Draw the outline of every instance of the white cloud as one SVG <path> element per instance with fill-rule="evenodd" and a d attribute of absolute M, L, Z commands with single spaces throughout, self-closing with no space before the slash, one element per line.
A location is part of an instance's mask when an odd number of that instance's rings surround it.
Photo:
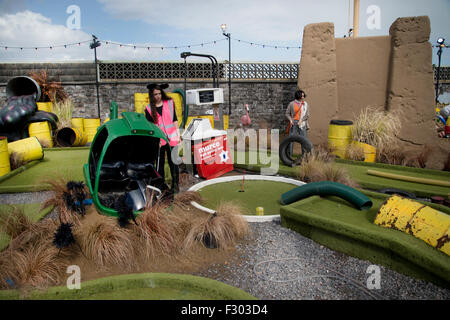
<path fill-rule="evenodd" d="M 88 60 L 92 61 L 94 57 L 93 51 L 89 47 L 91 35 L 79 30 L 72 30 L 63 25 L 52 24 L 52 20 L 40 14 L 27 10 L 13 14 L 5 14 L 0 16 L 0 45 L 9 47 L 8 49 L 0 48 L 0 60 L 4 62 L 13 61 L 31 61 L 48 62 L 82 60 Z M 135 50 L 132 48 L 109 45 L 107 50 L 102 50 L 102 46 L 97 49 L 98 59 L 109 60 L 141 60 L 158 57 L 161 54 L 155 50 L 150 52 L 145 49 L 139 49 Z M 65 47 L 66 44 L 76 44 Z M 157 43 L 152 45 L 159 46 Z M 21 51 L 20 47 L 24 47 Z"/>
<path fill-rule="evenodd" d="M 220 24 L 225 23 L 229 26 L 232 33 L 239 32 L 239 36 L 254 40 L 277 41 L 299 41 L 305 25 L 309 23 L 329 21 L 334 22 L 338 20 L 345 22 L 344 31 L 346 27 L 348 4 L 347 0 L 335 1 L 326 1 L 326 11 L 323 1 L 289 0 L 270 1 L 240 0 L 221 1 L 217 0 L 203 1 L 193 0 L 189 1 L 175 0 L 168 1 L 162 0 L 129 0 L 125 7 L 122 0 L 97 0 L 104 5 L 104 10 L 115 17 L 126 20 L 134 19 L 144 21 L 150 24 L 168 26 L 182 30 L 220 34 Z"/>

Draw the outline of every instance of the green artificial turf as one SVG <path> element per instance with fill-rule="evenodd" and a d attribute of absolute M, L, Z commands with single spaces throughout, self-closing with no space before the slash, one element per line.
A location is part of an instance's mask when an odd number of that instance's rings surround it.
<path fill-rule="evenodd" d="M 367 170 L 372 169 L 384 172 L 423 178 L 445 181 L 450 181 L 450 172 L 393 165 L 336 159 L 336 165 L 344 168 L 348 171 L 351 178 L 363 188 L 369 189 L 374 191 L 386 188 L 394 188 L 413 193 L 419 197 L 443 196 L 445 199 L 450 193 L 450 187 L 438 186 L 398 180 L 375 176 L 367 174 Z M 260 172 L 261 168 L 267 168 L 272 164 L 261 164 L 257 151 L 243 152 L 234 151 L 234 167 L 241 168 L 251 171 Z M 289 167 L 283 164 L 280 159 L 277 172 L 279 174 L 296 177 L 297 167 Z M 240 159 L 245 159 L 245 161 L 236 161 Z"/>
<path fill-rule="evenodd" d="M 256 215 L 256 207 L 264 207 L 264 215 L 279 215 L 281 206 L 280 201 L 281 194 L 291 190 L 297 186 L 288 183 L 271 181 L 248 180 L 244 182 L 244 192 L 240 192 L 242 184 L 242 180 L 238 181 L 232 181 L 219 183 L 206 186 L 197 191 L 205 201 L 201 204 L 208 208 L 215 210 L 220 202 L 225 201 L 232 201 L 243 208 L 242 214 L 247 215 Z"/>
<path fill-rule="evenodd" d="M 386 228 L 376 225 L 373 222 L 379 209 L 388 196 L 372 192 L 363 192 L 372 199 L 373 205 L 371 209 L 366 211 L 360 211 L 346 201 L 334 196 L 321 197 L 315 196 L 300 200 L 292 204 L 281 208 L 281 220 L 283 226 L 296 231 L 305 236 L 334 250 L 342 252 L 361 259 L 368 260 L 374 263 L 383 265 L 410 276 L 431 281 L 441 286 L 450 287 L 450 257 L 444 253 L 429 245 L 420 239 L 400 231 Z M 445 213 L 450 214 L 450 208 L 430 203 L 425 203 L 430 206 Z"/>
<path fill-rule="evenodd" d="M 44 154 L 44 158 L 36 164 L 19 173 L 0 182 L 0 193 L 11 193 L 49 190 L 49 185 L 41 181 L 60 177 L 69 180 L 80 181 L 84 181 L 82 165 L 88 161 L 89 147 L 83 148 L 63 148 L 45 149 Z"/>
<path fill-rule="evenodd" d="M 183 274 L 153 273 L 144 273 L 140 274 L 131 274 L 107 277 L 80 283 L 81 288 L 71 290 L 64 286 L 47 288 L 47 290 L 36 290 L 31 292 L 24 296 L 17 290 L 0 290 L 0 300 L 25 299 L 50 300 L 113 300 L 134 299 L 157 300 L 255 300 L 256 298 L 240 289 L 215 280 L 201 277 Z"/>
<path fill-rule="evenodd" d="M 29 217 L 32 222 L 37 222 L 53 210 L 52 206 L 45 209 L 41 211 L 40 209 L 41 203 L 32 203 L 30 204 L 25 204 L 3 205 L 5 204 L 0 205 L 0 212 L 7 214 L 11 212 L 16 208 L 22 210 Z M 7 247 L 11 239 L 10 239 L 9 235 L 5 233 L 0 231 L 0 251 Z"/>
<path fill-rule="evenodd" d="M 53 178 L 62 178 L 66 180 L 80 181 L 84 182 L 83 165 L 88 163 L 88 159 L 90 147 L 73 147 L 71 148 L 58 148 L 44 149 L 44 159 L 38 161 L 34 161 L 0 178 L 0 193 L 11 193 L 28 192 L 50 190 L 50 185 L 41 182 Z M 170 170 L 166 159 L 165 169 L 166 183 L 170 184 L 171 181 Z"/>

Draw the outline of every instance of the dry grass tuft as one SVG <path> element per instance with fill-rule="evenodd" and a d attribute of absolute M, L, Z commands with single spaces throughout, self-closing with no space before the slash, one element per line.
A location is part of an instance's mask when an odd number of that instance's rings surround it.
<path fill-rule="evenodd" d="M 167 212 L 169 209 L 169 204 L 165 203 L 156 203 L 155 205 L 144 210 L 137 219 L 137 225 L 133 225 L 131 230 L 135 233 L 142 244 L 139 248 L 139 256 L 140 256 L 146 259 L 153 258 L 158 255 L 171 255 L 179 246 L 180 242 L 177 236 L 177 228 L 178 228 L 176 220 L 169 218 Z"/>
<path fill-rule="evenodd" d="M 52 246 L 53 236 L 56 231 L 58 226 L 56 221 L 49 219 L 45 219 L 33 224 L 29 225 L 29 227 L 21 233 L 11 240 L 8 248 L 12 250 L 22 250 L 22 249 L 30 246 L 33 247 L 44 245 Z"/>
<path fill-rule="evenodd" d="M 45 201 L 41 206 L 41 210 L 50 206 L 54 206 L 58 211 L 60 222 L 65 223 L 71 223 L 75 226 L 79 226 L 81 222 L 80 221 L 80 215 L 78 212 L 74 211 L 69 202 L 72 202 L 76 200 L 76 195 L 75 197 L 74 191 L 69 190 L 67 185 L 68 181 L 61 177 L 47 180 L 43 180 L 42 183 L 50 184 L 52 192 L 54 190 L 54 196 Z M 84 185 L 84 191 L 86 195 L 89 194 L 88 188 Z"/>
<path fill-rule="evenodd" d="M 184 241 L 184 250 L 190 250 L 198 241 L 208 248 L 216 248 L 225 250 L 235 246 L 237 240 L 243 237 L 249 233 L 249 228 L 248 223 L 241 215 L 242 209 L 231 202 L 223 202 L 217 207 L 217 212 L 213 214 L 205 213 L 193 221 Z"/>
<path fill-rule="evenodd" d="M 432 153 L 432 150 L 429 146 L 425 145 L 420 148 L 408 148 L 398 145 L 394 145 L 386 146 L 380 150 L 377 150 L 377 162 L 395 165 L 407 166 L 412 167 L 421 168 L 425 168 L 428 159 Z"/>
<path fill-rule="evenodd" d="M 80 246 L 82 251 L 87 258 L 101 268 L 107 269 L 111 266 L 117 266 L 126 270 L 130 270 L 135 266 L 134 243 L 132 242 L 129 230 L 119 227 L 115 219 L 102 217 L 91 224 L 83 226 L 75 231 L 75 237 Z"/>
<path fill-rule="evenodd" d="M 9 235 L 13 239 L 19 235 L 23 232 L 29 229 L 33 223 L 29 218 L 24 212 L 23 209 L 18 208 L 10 205 L 10 208 L 5 210 L 0 210 L 0 231 L 2 231 Z"/>
<path fill-rule="evenodd" d="M 11 280 L 16 287 L 23 288 L 31 287 L 38 288 L 43 288 L 59 283 L 67 265 L 70 257 L 75 253 L 71 250 L 58 250 L 53 244 L 53 237 L 57 227 L 56 222 L 50 219 L 46 219 L 37 223 L 29 225 L 24 231 L 12 239 L 7 249 L 0 253 L 0 288 L 11 289 Z M 10 283 L 6 280 L 9 279 Z"/>
<path fill-rule="evenodd" d="M 333 158 L 325 149 L 315 148 L 309 156 L 304 158 L 297 170 L 297 178 L 302 181 L 307 182 L 331 181 L 347 185 L 354 188 L 359 185 L 349 177 L 348 171 L 344 168 L 338 166 L 333 162 Z"/>
<path fill-rule="evenodd" d="M 401 119 L 401 115 L 399 111 L 386 112 L 378 108 L 369 106 L 362 110 L 356 119 L 353 123 L 353 140 L 365 143 L 374 146 L 378 149 L 382 149 L 397 142 L 396 136 L 400 131 L 402 122 Z"/>
<path fill-rule="evenodd" d="M 74 106 L 72 100 L 69 98 L 66 99 L 61 101 L 59 101 L 53 104 L 53 113 L 55 113 L 58 117 L 57 130 L 59 130 L 66 127 L 72 127 L 72 121 L 71 123 L 73 112 Z"/>
<path fill-rule="evenodd" d="M 186 208 L 191 206 L 190 204 L 192 201 L 199 202 L 205 201 L 204 200 L 197 191 L 185 191 L 185 192 L 179 193 L 174 196 L 174 203 L 179 206 L 183 208 Z"/>
<path fill-rule="evenodd" d="M 365 159 L 364 149 L 359 145 L 355 143 L 350 143 L 347 147 L 345 151 L 345 158 L 351 160 L 360 161 L 364 161 Z"/>
<path fill-rule="evenodd" d="M 60 251 L 54 247 L 43 245 L 25 247 L 23 251 L 17 250 L 4 252 L 11 257 L 5 273 L 9 275 L 14 274 L 12 277 L 15 284 L 22 287 L 45 288 L 54 285 L 60 282 L 64 273 L 67 263 L 64 256 L 60 254 Z"/>

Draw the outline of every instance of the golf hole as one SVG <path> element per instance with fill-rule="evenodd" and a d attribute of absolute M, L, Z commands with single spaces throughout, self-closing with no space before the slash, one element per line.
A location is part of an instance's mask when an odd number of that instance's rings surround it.
<path fill-rule="evenodd" d="M 190 203 L 199 209 L 213 214 L 217 205 L 222 201 L 232 201 L 243 208 L 242 214 L 247 221 L 252 222 L 260 222 L 276 220 L 280 220 L 279 210 L 281 206 L 280 198 L 282 194 L 305 183 L 294 179 L 272 176 L 254 175 L 234 176 L 224 177 L 203 181 L 191 187 L 188 191 L 197 191 L 204 200 L 201 205 L 194 201 Z M 257 215 L 257 212 L 263 212 L 263 215 Z M 262 210 L 256 208 L 263 208 Z"/>

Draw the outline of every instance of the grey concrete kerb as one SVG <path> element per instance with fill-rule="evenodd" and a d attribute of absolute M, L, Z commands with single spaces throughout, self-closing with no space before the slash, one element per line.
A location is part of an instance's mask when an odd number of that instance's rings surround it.
<path fill-rule="evenodd" d="M 288 183 L 298 186 L 305 184 L 305 182 L 289 178 L 274 176 L 252 175 L 246 175 L 244 180 L 257 180 L 272 181 Z M 197 191 L 204 187 L 218 183 L 234 181 L 243 179 L 242 175 L 237 176 L 222 177 L 203 181 L 194 185 L 187 190 L 189 191 Z M 248 222 L 265 222 L 269 221 L 280 220 L 280 215 L 278 214 L 268 215 L 266 212 L 264 216 L 248 215 L 242 215 Z M 190 203 L 195 207 L 203 211 L 213 214 L 215 211 L 209 208 L 203 206 L 194 201 Z"/>

